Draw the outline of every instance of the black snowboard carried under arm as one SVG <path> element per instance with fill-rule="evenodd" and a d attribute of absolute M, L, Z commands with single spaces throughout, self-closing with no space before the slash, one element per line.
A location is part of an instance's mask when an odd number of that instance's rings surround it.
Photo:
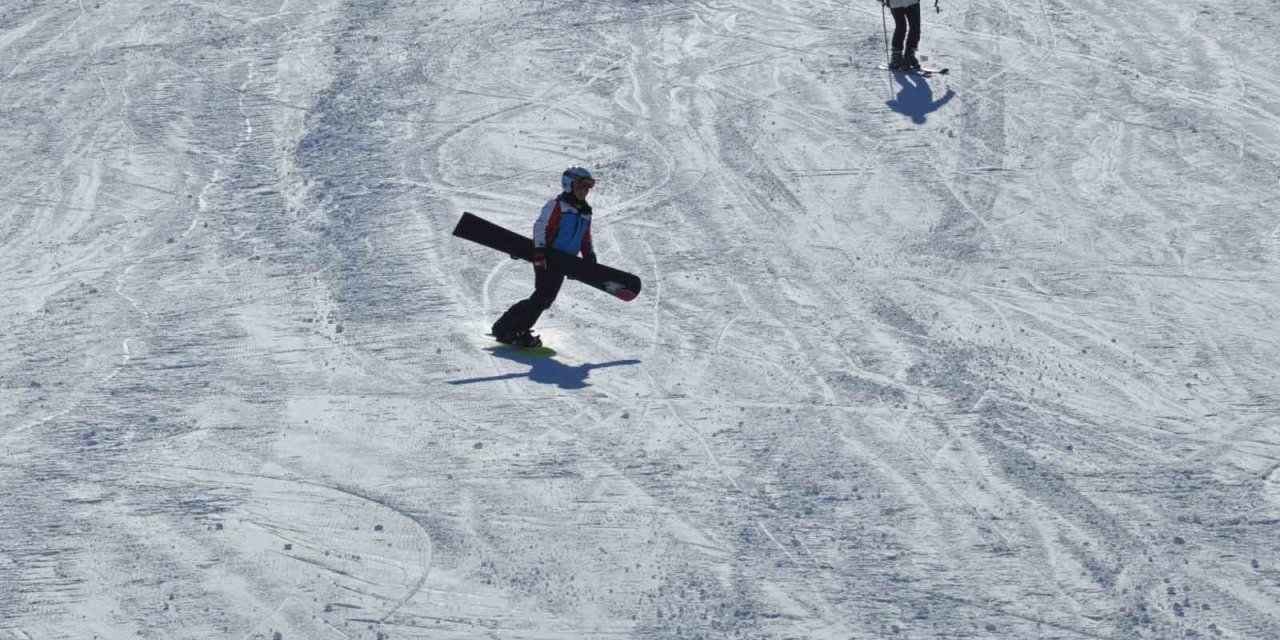
<path fill-rule="evenodd" d="M 640 278 L 632 274 L 598 263 L 591 263 L 575 255 L 548 249 L 546 253 L 548 268 L 569 278 L 606 292 L 624 301 L 630 301 L 640 293 L 642 285 Z M 534 249 L 533 240 L 465 211 L 453 231 L 454 235 L 508 254 L 515 258 L 532 261 Z"/>

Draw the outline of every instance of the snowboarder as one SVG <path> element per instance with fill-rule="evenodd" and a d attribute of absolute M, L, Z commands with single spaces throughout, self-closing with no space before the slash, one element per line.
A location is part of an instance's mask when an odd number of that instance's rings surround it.
<path fill-rule="evenodd" d="M 884 5 L 890 8 L 895 26 L 892 38 L 892 52 L 888 67 L 894 70 L 915 70 L 920 68 L 920 63 L 916 56 L 920 35 L 921 13 L 919 0 L 882 0 Z"/>
<path fill-rule="evenodd" d="M 578 256 L 589 262 L 596 263 L 590 230 L 592 210 L 585 198 L 596 182 L 586 168 L 574 166 L 564 170 L 561 179 L 562 192 L 544 205 L 533 229 L 535 290 L 530 297 L 511 306 L 492 326 L 492 334 L 499 342 L 524 347 L 540 347 L 542 340 L 530 331 L 543 312 L 549 308 L 556 298 L 565 278 L 547 268 L 546 252 L 551 249 Z"/>

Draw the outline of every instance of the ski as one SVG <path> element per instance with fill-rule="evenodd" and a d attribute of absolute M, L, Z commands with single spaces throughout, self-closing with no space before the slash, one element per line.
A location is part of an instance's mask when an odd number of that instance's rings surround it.
<path fill-rule="evenodd" d="M 889 71 L 894 71 L 927 77 L 934 75 L 943 75 L 949 73 L 949 68 L 942 68 L 938 69 L 932 68 L 926 68 L 910 69 L 906 68 L 896 69 L 892 69 L 886 65 L 879 65 L 877 69 Z"/>
<path fill-rule="evenodd" d="M 633 274 L 601 264 L 589 262 L 577 256 L 549 249 L 546 253 L 548 269 L 608 293 L 624 301 L 629 301 L 637 297 L 641 290 L 641 279 Z M 533 256 L 533 240 L 465 211 L 453 231 L 454 235 L 508 254 L 517 259 L 531 260 Z"/>

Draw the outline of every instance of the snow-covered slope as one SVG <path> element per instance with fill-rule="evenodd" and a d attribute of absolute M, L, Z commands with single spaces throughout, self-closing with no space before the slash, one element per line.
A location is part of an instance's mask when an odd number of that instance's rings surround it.
<path fill-rule="evenodd" d="M 8 0 L 0 9 L 0 364 L 0 637 L 27 638 L 1243 638 L 1280 638 L 1280 185 L 1280 20 L 1271 1 L 946 0 L 939 15 L 926 0 L 924 50 L 953 73 L 924 81 L 885 73 L 882 13 L 875 2 L 794 1 L 244 0 Z M 448 235 L 464 209 L 525 232 L 568 164 L 588 165 L 601 180 L 593 196 L 600 259 L 643 276 L 646 292 L 630 304 L 570 282 L 538 327 L 559 355 L 533 360 L 490 349 L 488 323 L 532 288 L 528 266 Z"/>

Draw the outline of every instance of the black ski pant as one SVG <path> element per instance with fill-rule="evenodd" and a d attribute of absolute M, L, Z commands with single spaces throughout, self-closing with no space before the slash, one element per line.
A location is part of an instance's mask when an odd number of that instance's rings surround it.
<path fill-rule="evenodd" d="M 912 52 L 917 49 L 920 36 L 921 12 L 919 3 L 905 7 L 891 8 L 895 26 L 892 38 L 892 51 L 903 51 L 905 39 L 905 49 Z"/>
<path fill-rule="evenodd" d="M 499 337 L 531 329 L 543 312 L 553 304 L 564 281 L 564 276 L 549 270 L 535 267 L 535 291 L 530 297 L 514 304 L 495 322 L 492 328 L 493 335 Z"/>

